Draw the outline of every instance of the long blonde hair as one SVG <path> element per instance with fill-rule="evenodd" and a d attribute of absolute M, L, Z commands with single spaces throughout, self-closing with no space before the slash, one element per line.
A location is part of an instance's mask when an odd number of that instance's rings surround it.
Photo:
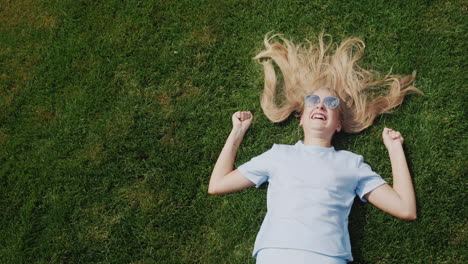
<path fill-rule="evenodd" d="M 292 112 L 302 113 L 304 106 L 304 96 L 320 88 L 327 88 L 340 99 L 340 117 L 344 131 L 348 133 L 357 133 L 370 126 L 378 115 L 389 111 L 402 103 L 403 99 L 408 92 L 416 92 L 422 94 L 421 90 L 409 85 L 415 80 L 415 72 L 411 75 L 392 75 L 388 74 L 383 78 L 375 77 L 375 74 L 358 66 L 357 61 L 362 57 L 365 46 L 363 41 L 358 38 L 350 38 L 343 41 L 331 55 L 330 49 L 333 45 L 332 41 L 324 43 L 324 34 L 320 33 L 317 45 L 309 41 L 303 44 L 297 45 L 279 35 L 265 36 L 264 43 L 266 49 L 253 58 L 263 65 L 265 77 L 263 93 L 261 97 L 261 106 L 266 116 L 273 122 L 280 122 L 288 118 Z M 282 76 L 282 83 L 278 84 L 278 79 L 273 62 L 278 66 Z M 283 42 L 270 42 L 277 37 Z"/>

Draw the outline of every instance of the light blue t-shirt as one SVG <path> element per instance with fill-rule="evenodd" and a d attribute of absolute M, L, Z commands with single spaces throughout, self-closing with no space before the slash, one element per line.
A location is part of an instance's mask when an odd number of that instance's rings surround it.
<path fill-rule="evenodd" d="M 332 147 L 328 148 L 316 146 L 304 145 L 302 141 L 298 141 L 295 145 L 282 145 L 276 144 L 269 150 L 245 163 L 238 168 L 241 173 L 258 187 L 265 181 L 269 182 L 267 194 L 267 213 L 257 236 L 253 253 L 254 258 L 261 248 L 290 248 L 311 251 L 331 256 L 339 257 L 352 261 L 351 247 L 348 229 L 348 217 L 356 194 L 365 202 L 364 195 L 386 182 L 365 163 L 362 156 L 343 150 L 337 151 Z"/>

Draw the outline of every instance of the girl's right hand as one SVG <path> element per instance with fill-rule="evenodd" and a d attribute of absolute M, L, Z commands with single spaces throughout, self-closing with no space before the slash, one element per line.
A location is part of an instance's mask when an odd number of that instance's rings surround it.
<path fill-rule="evenodd" d="M 246 132 L 250 126 L 252 122 L 253 118 L 253 114 L 249 111 L 239 111 L 235 113 L 234 113 L 232 117 L 233 129 L 239 130 L 243 132 Z"/>

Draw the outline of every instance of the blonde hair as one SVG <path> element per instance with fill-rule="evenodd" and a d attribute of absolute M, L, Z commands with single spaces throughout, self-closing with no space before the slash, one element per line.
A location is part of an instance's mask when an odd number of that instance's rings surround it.
<path fill-rule="evenodd" d="M 348 133 L 357 133 L 370 126 L 378 115 L 389 111 L 402 103 L 403 99 L 408 92 L 416 92 L 422 94 L 421 90 L 409 85 L 415 80 L 415 72 L 411 75 L 392 75 L 388 74 L 383 78 L 375 77 L 373 73 L 358 66 L 357 61 L 362 57 L 365 46 L 363 41 L 358 38 L 350 38 L 343 41 L 331 55 L 330 47 L 335 46 L 330 39 L 329 43 L 324 43 L 324 35 L 322 32 L 318 38 L 318 45 L 308 41 L 304 44 L 296 45 L 279 35 L 265 36 L 264 43 L 266 49 L 253 58 L 263 65 L 265 77 L 263 93 L 261 97 L 261 106 L 266 116 L 273 122 L 280 122 L 288 118 L 292 112 L 302 113 L 304 106 L 304 96 L 322 88 L 328 89 L 340 99 L 340 117 L 344 131 Z M 278 79 L 273 62 L 278 66 L 282 76 L 282 83 L 278 85 Z M 270 43 L 275 36 L 279 38 L 282 43 L 278 42 Z M 279 85 L 282 91 L 278 89 Z"/>

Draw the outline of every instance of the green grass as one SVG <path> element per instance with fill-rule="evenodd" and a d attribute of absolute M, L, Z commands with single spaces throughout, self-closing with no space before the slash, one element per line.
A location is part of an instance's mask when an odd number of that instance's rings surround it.
<path fill-rule="evenodd" d="M 0 263 L 255 263 L 250 253 L 266 209 L 266 188 L 252 189 L 224 196 L 207 196 L 207 187 L 211 171 L 231 128 L 230 115 L 239 109 L 252 110 L 256 118 L 239 151 L 236 166 L 270 148 L 273 143 L 293 144 L 303 136 L 296 119 L 280 124 L 271 124 L 261 112 L 259 101 L 263 83 L 263 69 L 251 59 L 261 49 L 263 36 L 272 29 L 297 42 L 313 37 L 324 29 L 338 41 L 351 36 L 363 37 L 367 46 L 363 66 L 386 73 L 392 66 L 395 73 L 408 74 L 417 69 L 417 85 L 426 96 L 409 96 L 394 114 L 380 116 L 372 127 L 357 135 L 338 135 L 334 145 L 363 155 L 374 170 L 391 182 L 390 164 L 379 134 L 384 126 L 395 128 L 404 134 L 407 157 L 414 179 L 418 203 L 418 221 L 404 222 L 357 201 L 349 218 L 355 263 L 466 263 L 466 208 L 465 200 L 467 158 L 466 121 L 466 4 L 462 1 L 265 1 L 70 1 L 0 0 Z"/>

